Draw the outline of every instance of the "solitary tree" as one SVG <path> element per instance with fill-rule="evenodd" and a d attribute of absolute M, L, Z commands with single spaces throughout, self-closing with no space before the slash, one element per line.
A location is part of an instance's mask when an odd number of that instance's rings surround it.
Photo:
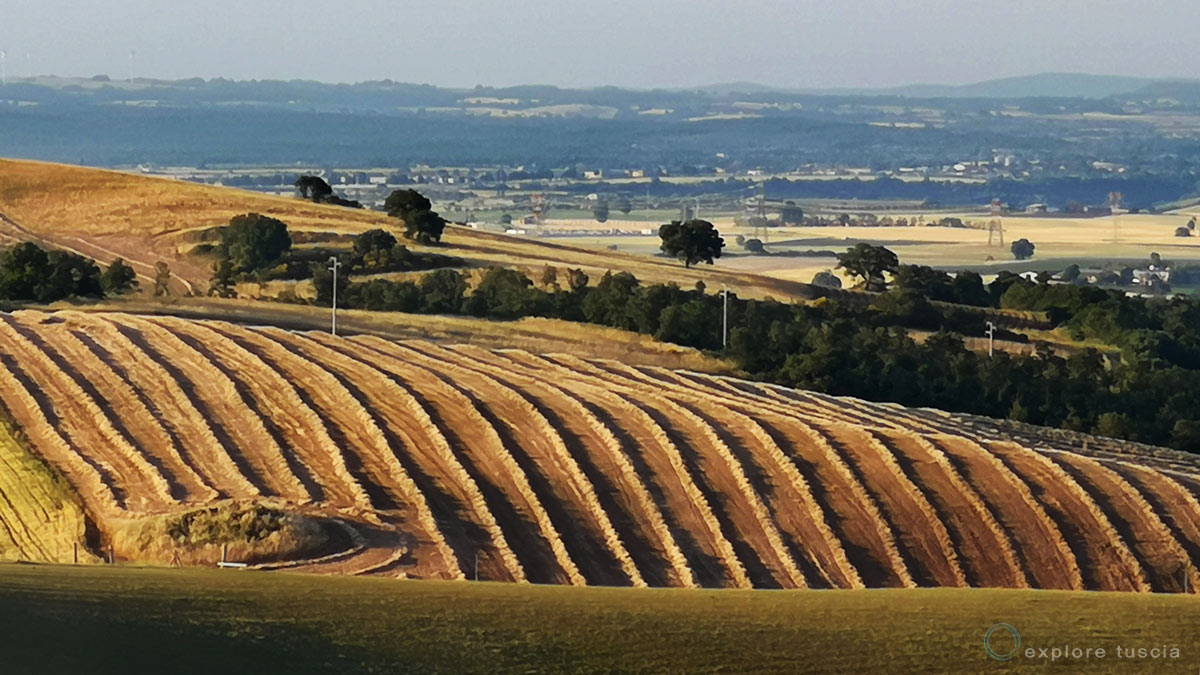
<path fill-rule="evenodd" d="M 1175 237 L 1188 237 L 1192 236 L 1192 230 L 1188 227 L 1179 227 L 1175 229 Z"/>
<path fill-rule="evenodd" d="M 1074 282 L 1081 276 L 1081 270 L 1077 264 L 1071 264 L 1060 273 L 1061 280 L 1069 283 Z"/>
<path fill-rule="evenodd" d="M 255 213 L 250 213 L 233 217 L 222 233 L 220 250 L 231 264 L 233 273 L 247 273 L 271 267 L 290 249 L 292 242 L 285 223 L 274 218 Z"/>
<path fill-rule="evenodd" d="M 755 254 L 761 254 L 765 252 L 763 242 L 757 238 L 745 239 L 744 245 L 744 249 L 748 252 Z"/>
<path fill-rule="evenodd" d="M 294 184 L 302 198 L 311 199 L 314 203 L 319 203 L 331 195 L 333 191 L 329 184 L 319 176 L 303 175 L 296 180 Z"/>
<path fill-rule="evenodd" d="M 170 286 L 171 273 L 169 264 L 164 261 L 158 261 L 155 266 L 155 278 L 154 297 L 170 296 Z M 232 263 L 227 259 L 222 262 L 232 270 Z"/>
<path fill-rule="evenodd" d="M 605 202 L 599 202 L 593 209 L 593 214 L 597 222 L 603 223 L 607 221 L 609 217 L 609 205 Z"/>
<path fill-rule="evenodd" d="M 503 225 L 511 225 L 513 221 L 513 217 L 510 214 L 506 213 L 500 216 L 499 222 Z"/>
<path fill-rule="evenodd" d="M 626 197 L 618 198 L 615 204 L 615 208 L 623 214 L 628 214 L 632 211 L 633 207 L 632 201 Z"/>
<path fill-rule="evenodd" d="M 432 205 L 429 199 L 412 189 L 405 189 L 392 191 L 384 202 L 385 209 L 389 216 L 406 219 L 407 214 L 422 211 L 431 211 Z"/>
<path fill-rule="evenodd" d="M 712 264 L 715 258 L 719 258 L 725 241 L 709 221 L 694 219 L 683 222 L 673 221 L 660 227 L 661 250 L 685 262 L 685 268 L 702 261 Z"/>
<path fill-rule="evenodd" d="M 558 290 L 558 268 L 548 264 L 543 267 L 541 275 L 541 282 L 543 286 L 549 289 Z"/>
<path fill-rule="evenodd" d="M 837 255 L 838 263 L 837 268 L 845 269 L 850 275 L 864 279 L 867 291 L 884 291 L 887 287 L 887 283 L 883 273 L 896 273 L 899 264 L 897 255 L 885 247 L 878 247 L 865 243 L 859 243 L 845 252 Z"/>
<path fill-rule="evenodd" d="M 1196 228 L 1196 219 L 1193 215 L 1189 220 L 1187 224 L 1187 228 L 1194 231 Z"/>
<path fill-rule="evenodd" d="M 1024 260 L 1033 257 L 1035 249 L 1035 245 L 1027 239 L 1021 238 L 1011 244 L 1010 250 L 1015 259 L 1020 260 Z"/>

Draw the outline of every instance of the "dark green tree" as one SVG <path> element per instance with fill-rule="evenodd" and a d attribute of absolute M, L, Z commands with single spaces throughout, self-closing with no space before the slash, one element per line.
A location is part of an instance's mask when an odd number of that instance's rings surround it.
<path fill-rule="evenodd" d="M 450 314 L 458 313 L 461 309 L 467 284 L 461 273 L 452 269 L 442 269 L 433 272 L 423 277 L 420 283 L 420 289 L 423 295 L 422 310 L 427 313 Z"/>
<path fill-rule="evenodd" d="M 376 228 L 364 232 L 356 236 L 353 244 L 355 253 L 362 257 L 373 252 L 389 250 L 395 247 L 398 243 L 395 237 L 384 229 Z"/>
<path fill-rule="evenodd" d="M 234 217 L 222 232 L 221 244 L 218 248 L 221 255 L 229 260 L 233 273 L 244 274 L 273 267 L 291 247 L 292 242 L 286 224 L 279 220 L 255 212 Z"/>
<path fill-rule="evenodd" d="M 639 284 L 637 278 L 627 272 L 621 272 L 614 274 L 607 272 L 595 287 L 588 292 L 583 304 L 583 311 L 587 321 L 598 324 L 623 328 L 631 327 L 628 320 L 627 305 L 633 297 Z"/>
<path fill-rule="evenodd" d="M 714 259 L 720 257 L 724 242 L 711 222 L 694 219 L 683 222 L 673 221 L 660 227 L 659 234 L 662 243 L 660 247 L 662 251 L 685 262 L 685 268 L 699 262 L 713 263 Z"/>
<path fill-rule="evenodd" d="M 437 214 L 428 210 L 420 210 L 407 213 L 404 217 L 405 225 L 405 237 L 413 239 L 423 244 L 431 244 L 440 241 L 445 227 L 446 221 Z"/>
<path fill-rule="evenodd" d="M 838 263 L 837 268 L 845 269 L 850 275 L 864 279 L 867 291 L 884 291 L 888 287 L 884 273 L 896 273 L 898 266 L 898 257 L 887 248 L 873 246 L 864 242 L 857 244 L 843 253 L 837 255 Z"/>
<path fill-rule="evenodd" d="M 331 187 L 324 179 L 317 176 L 307 175 L 302 175 L 296 180 L 294 184 L 301 196 L 316 203 L 324 201 L 334 193 Z"/>
<path fill-rule="evenodd" d="M 106 295 L 120 294 L 134 290 L 138 287 L 137 275 L 131 267 L 121 258 L 117 258 L 105 269 L 100 278 L 101 287 Z"/>
<path fill-rule="evenodd" d="M 1036 248 L 1034 244 L 1027 239 L 1021 238 L 1011 244 L 1010 250 L 1015 259 L 1020 260 L 1025 260 L 1033 257 Z"/>
<path fill-rule="evenodd" d="M 38 299 L 40 284 L 50 271 L 47 253 L 37 245 L 29 242 L 23 242 L 3 250 L 0 254 L 0 298 L 8 300 L 25 301 L 34 301 Z"/>
<path fill-rule="evenodd" d="M 405 189 L 392 191 L 385 201 L 384 207 L 389 216 L 395 217 L 407 220 L 407 215 L 416 212 L 432 210 L 432 202 L 413 189 Z"/>
<path fill-rule="evenodd" d="M 537 303 L 531 280 L 516 270 L 499 267 L 490 267 L 485 273 L 480 282 L 463 304 L 464 312 L 477 316 L 483 316 L 507 319 L 515 319 L 532 314 Z"/>

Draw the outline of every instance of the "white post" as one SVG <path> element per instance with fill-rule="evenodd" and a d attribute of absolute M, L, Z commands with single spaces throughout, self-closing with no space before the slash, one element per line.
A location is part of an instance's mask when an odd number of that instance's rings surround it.
<path fill-rule="evenodd" d="M 994 355 L 994 338 L 995 324 L 989 320 L 986 324 L 987 325 L 988 349 L 989 359 Z"/>
<path fill-rule="evenodd" d="M 330 261 L 331 265 L 328 269 L 333 273 L 332 288 L 332 305 L 331 328 L 331 334 L 336 336 L 337 322 L 336 324 L 337 301 L 337 280 L 338 270 L 341 264 L 339 260 L 335 256 L 331 256 Z"/>
<path fill-rule="evenodd" d="M 727 347 L 728 335 L 728 288 L 723 286 L 722 290 L 723 302 L 722 338 L 722 342 L 723 348 Z"/>

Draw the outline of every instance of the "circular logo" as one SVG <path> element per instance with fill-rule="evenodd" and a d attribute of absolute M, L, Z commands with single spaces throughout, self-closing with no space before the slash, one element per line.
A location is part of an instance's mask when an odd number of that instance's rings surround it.
<path fill-rule="evenodd" d="M 984 639 L 985 649 L 989 657 L 995 660 L 1002 661 L 1006 661 L 1010 660 L 1019 653 L 1021 645 L 1021 638 L 1017 629 L 1011 625 L 1006 623 L 999 623 L 990 627 L 985 633 Z M 1013 643 L 1011 650 L 1005 651 L 998 651 L 992 647 L 992 641 L 998 633 L 1006 633 L 1011 636 Z"/>

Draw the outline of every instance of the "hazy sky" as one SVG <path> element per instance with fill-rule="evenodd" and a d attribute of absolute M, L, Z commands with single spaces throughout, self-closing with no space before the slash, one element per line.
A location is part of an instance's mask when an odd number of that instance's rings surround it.
<path fill-rule="evenodd" d="M 6 49 L 9 76 L 36 74 L 128 76 L 130 50 L 136 50 L 135 74 L 147 77 L 303 78 L 339 82 L 385 79 L 456 86 L 538 83 L 572 86 L 612 85 L 637 87 L 682 86 L 746 80 L 787 87 L 880 86 L 921 82 L 956 83 L 1049 71 L 1200 78 L 1199 41 L 1191 29 L 1200 24 L 1200 3 L 1195 0 L 613 0 L 345 0 L 338 2 L 307 0 L 0 0 L 0 48 Z"/>

